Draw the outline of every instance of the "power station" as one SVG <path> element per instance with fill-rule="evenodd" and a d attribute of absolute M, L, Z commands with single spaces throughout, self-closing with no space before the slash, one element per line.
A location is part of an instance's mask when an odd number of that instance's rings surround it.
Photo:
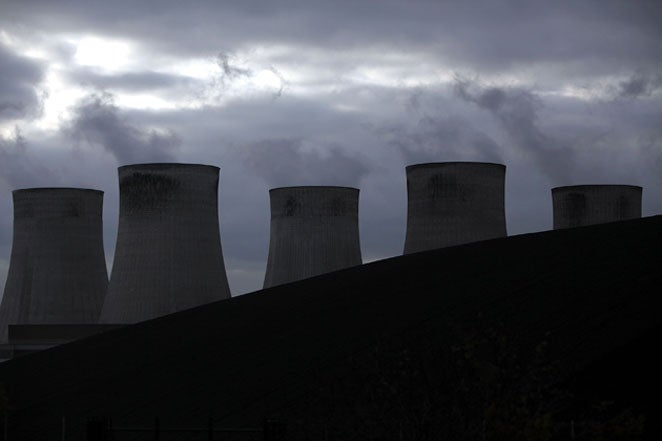
<path fill-rule="evenodd" d="M 121 326 L 147 320 L 230 297 L 220 238 L 218 210 L 219 167 L 196 164 L 156 163 L 121 166 L 118 170 L 120 197 L 119 223 L 112 275 L 108 282 L 103 246 L 102 223 L 103 191 L 73 188 L 32 188 L 13 191 L 14 214 L 13 241 L 9 270 L 0 310 L 0 360 L 39 350 Z M 362 264 L 358 219 L 359 189 L 348 187 L 325 186 L 278 187 L 270 190 L 270 239 L 264 289 Z M 443 162 L 406 166 L 408 205 L 404 254 L 507 236 L 505 209 L 505 164 L 475 162 Z M 554 230 L 642 217 L 642 187 L 629 185 L 581 185 L 552 188 Z"/>
<path fill-rule="evenodd" d="M 412 165 L 406 167 L 408 201 L 406 235 L 404 250 L 405 254 L 507 236 L 505 212 L 505 165 L 493 163 L 469 162 L 444 162 Z"/>
<path fill-rule="evenodd" d="M 8 274 L 0 311 L 0 342 L 7 341 L 8 325 L 81 324 L 93 324 L 98 321 L 108 284 L 108 279 L 103 246 L 102 223 L 103 192 L 89 189 L 67 188 L 32 188 L 13 191 L 14 216 L 12 249 Z"/>
<path fill-rule="evenodd" d="M 642 187 L 629 185 L 579 185 L 558 187 L 552 189 L 553 211 L 553 229 L 559 229 L 577 227 L 637 218 L 641 218 L 642 210 Z"/>
<path fill-rule="evenodd" d="M 270 190 L 271 219 L 269 252 L 264 284 L 264 288 L 291 282 L 361 264 L 362 262 L 359 237 L 358 216 L 359 190 L 355 188 L 327 186 L 278 187 Z"/>
<path fill-rule="evenodd" d="M 99 323 L 135 323 L 230 297 L 220 239 L 218 205 L 219 167 L 206 165 L 167 163 L 125 165 L 119 168 L 120 209 L 117 242 L 108 292 Z"/>

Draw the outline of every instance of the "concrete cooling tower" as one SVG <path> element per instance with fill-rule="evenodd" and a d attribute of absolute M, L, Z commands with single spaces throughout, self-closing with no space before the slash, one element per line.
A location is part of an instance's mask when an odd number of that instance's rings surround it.
<path fill-rule="evenodd" d="M 505 213 L 504 192 L 506 167 L 501 164 L 472 162 L 444 162 L 413 165 L 406 167 L 408 200 L 407 224 L 404 254 L 507 236 Z"/>
<path fill-rule="evenodd" d="M 108 279 L 103 246 L 102 225 L 103 192 L 95 190 L 70 188 L 34 188 L 13 191 L 14 214 L 13 241 L 8 274 L 0 311 L 0 341 L 7 341 L 8 324 L 92 324 L 97 323 L 108 285 Z"/>
<path fill-rule="evenodd" d="M 132 323 L 146 320 L 230 297 L 220 240 L 218 212 L 218 195 L 219 167 L 205 165 L 162 163 L 119 166 L 120 208 L 117 243 L 108 292 L 100 318 L 100 323 Z"/>
<path fill-rule="evenodd" d="M 578 185 L 552 188 L 553 218 L 554 229 L 570 228 L 637 218 L 641 218 L 642 196 L 642 188 L 638 186 L 624 185 Z"/>
<path fill-rule="evenodd" d="M 290 282 L 362 264 L 360 247 L 358 221 L 358 206 L 359 190 L 355 188 L 322 186 L 276 188 L 270 190 L 271 215 L 269 252 L 264 284 L 265 288 Z"/>

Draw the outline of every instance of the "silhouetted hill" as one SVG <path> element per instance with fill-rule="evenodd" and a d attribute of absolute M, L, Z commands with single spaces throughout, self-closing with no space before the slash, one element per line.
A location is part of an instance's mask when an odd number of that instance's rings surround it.
<path fill-rule="evenodd" d="M 546 383 L 568 385 L 586 400 L 609 393 L 648 414 L 661 406 L 648 401 L 659 394 L 658 371 L 652 369 L 662 322 L 660 288 L 662 281 L 662 215 L 633 221 L 523 235 L 393 258 L 222 301 L 108 332 L 0 364 L 0 381 L 6 386 L 10 409 L 10 433 L 21 434 L 9 439 L 58 439 L 61 416 L 68 416 L 69 439 L 82 439 L 84 419 L 93 416 L 112 416 L 115 425 L 148 425 L 158 415 L 164 426 L 203 426 L 211 414 L 221 426 L 254 427 L 265 417 L 283 417 L 294 425 L 317 418 L 326 409 L 352 406 L 343 398 L 334 398 L 331 391 L 359 390 L 377 377 L 400 388 L 402 379 L 425 373 L 433 409 L 444 407 L 444 401 L 436 402 L 436 391 L 449 390 L 462 374 L 448 371 L 458 367 L 454 358 L 432 357 L 438 347 L 474 347 L 464 336 L 494 330 L 481 340 L 512 356 L 522 376 L 532 369 L 523 361 L 544 342 L 544 366 L 554 366 Z M 426 368 L 408 371 L 406 366 L 390 377 L 391 368 L 402 361 L 410 346 L 426 357 Z M 614 362 L 614 354 L 631 358 L 635 363 Z M 184 434 L 161 439 L 206 439 Z M 360 411 L 369 413 L 364 400 Z M 637 389 L 650 385 L 641 395 Z"/>

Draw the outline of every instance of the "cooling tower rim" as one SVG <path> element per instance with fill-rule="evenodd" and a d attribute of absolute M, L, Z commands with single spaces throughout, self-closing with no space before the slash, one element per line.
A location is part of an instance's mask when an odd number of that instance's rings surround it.
<path fill-rule="evenodd" d="M 269 193 L 274 192 L 302 189 L 319 189 L 340 190 L 353 190 L 358 192 L 361 190 L 358 188 L 346 186 L 326 186 L 318 185 L 320 186 L 312 185 L 310 186 L 294 186 L 280 187 L 276 187 L 269 189 Z"/>
<path fill-rule="evenodd" d="M 575 190 L 579 191 L 583 190 L 600 189 L 615 189 L 619 188 L 624 189 L 629 189 L 637 191 L 642 191 L 643 187 L 635 185 L 621 184 L 586 184 L 582 185 L 563 186 L 555 187 L 551 189 L 552 193 Z"/>
<path fill-rule="evenodd" d="M 208 164 L 188 163 L 178 163 L 174 162 L 170 163 L 166 162 L 159 162 L 155 163 L 139 163 L 122 165 L 118 167 L 118 173 L 127 170 L 138 170 L 142 169 L 153 170 L 182 169 L 193 169 L 208 168 L 219 172 L 220 167 Z"/>
<path fill-rule="evenodd" d="M 68 192 L 74 193 L 81 192 L 86 192 L 99 194 L 103 195 L 105 191 L 94 189 L 83 188 L 69 187 L 35 187 L 31 188 L 16 189 L 12 191 L 12 194 L 17 195 L 28 193 L 36 193 L 52 191 L 56 191 L 65 193 Z"/>
<path fill-rule="evenodd" d="M 411 170 L 421 169 L 428 168 L 438 168 L 443 166 L 464 165 L 474 165 L 484 167 L 496 167 L 502 169 L 507 169 L 505 164 L 490 162 L 468 161 L 449 161 L 447 162 L 433 162 L 413 164 L 407 165 L 405 168 L 408 173 Z"/>

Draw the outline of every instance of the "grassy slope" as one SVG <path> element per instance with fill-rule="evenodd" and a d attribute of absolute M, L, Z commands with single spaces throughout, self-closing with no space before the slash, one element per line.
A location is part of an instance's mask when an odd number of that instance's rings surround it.
<path fill-rule="evenodd" d="M 662 217 L 657 217 L 577 229 L 531 234 L 393 258 L 216 303 L 109 332 L 42 352 L 22 357 L 0 365 L 0 380 L 5 386 L 11 403 L 11 430 L 34 430 L 33 437 L 23 431 L 22 439 L 41 439 L 41 429 L 56 435 L 61 414 L 68 416 L 73 440 L 86 416 L 112 415 L 117 424 L 143 423 L 158 414 L 168 425 L 201 423 L 211 414 L 227 425 L 252 426 L 272 410 L 300 401 L 312 383 L 310 372 L 368 348 L 373 342 L 429 322 L 473 320 L 500 321 L 513 333 L 529 337 L 533 342 L 546 336 L 555 357 L 559 357 L 569 371 L 593 363 L 662 325 L 662 306 L 658 291 L 662 281 Z"/>

